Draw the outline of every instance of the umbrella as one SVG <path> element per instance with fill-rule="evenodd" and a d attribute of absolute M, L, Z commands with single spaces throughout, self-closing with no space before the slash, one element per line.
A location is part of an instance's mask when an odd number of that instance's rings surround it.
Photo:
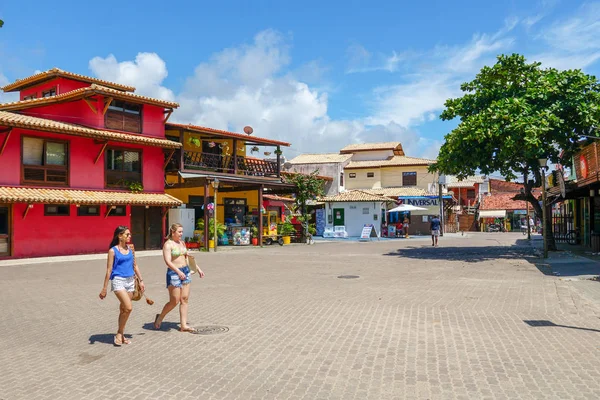
<path fill-rule="evenodd" d="M 388 210 L 388 212 L 395 212 L 412 211 L 423 210 L 427 210 L 427 208 L 419 207 L 406 204 L 402 204 L 392 209 Z"/>

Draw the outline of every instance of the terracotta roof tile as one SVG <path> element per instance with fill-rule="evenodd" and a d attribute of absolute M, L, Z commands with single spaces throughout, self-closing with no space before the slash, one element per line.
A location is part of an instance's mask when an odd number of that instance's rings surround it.
<path fill-rule="evenodd" d="M 292 202 L 296 201 L 292 198 L 275 195 L 263 194 L 263 198 L 265 199 L 277 201 L 288 202 Z"/>
<path fill-rule="evenodd" d="M 424 189 L 416 187 L 387 187 L 389 188 L 371 189 L 363 189 L 364 192 L 390 197 L 396 199 L 399 197 L 403 197 L 424 196 L 428 195 L 427 191 Z"/>
<path fill-rule="evenodd" d="M 78 136 L 88 137 L 98 139 L 129 143 L 143 144 L 157 147 L 170 148 L 178 148 L 182 146 L 181 143 L 168 140 L 144 136 L 137 134 L 131 134 L 90 128 L 77 125 L 14 113 L 4 111 L 0 111 L 0 125 L 5 126 L 49 132 L 59 133 Z"/>
<path fill-rule="evenodd" d="M 33 75 L 26 78 L 20 79 L 10 84 L 4 86 L 2 89 L 5 92 L 17 91 L 18 90 L 44 81 L 56 77 L 64 77 L 79 81 L 99 84 L 119 90 L 131 92 L 135 91 L 135 87 L 120 84 L 99 79 L 65 71 L 58 68 L 52 68 L 50 70 Z"/>
<path fill-rule="evenodd" d="M 168 123 L 166 125 L 166 130 L 171 128 L 188 130 L 193 132 L 202 133 L 215 134 L 220 136 L 245 140 L 247 142 L 252 142 L 260 144 L 266 144 L 286 146 L 291 146 L 291 144 L 286 142 L 252 136 L 252 135 L 237 133 L 195 125 L 190 124 Z"/>
<path fill-rule="evenodd" d="M 355 151 L 383 150 L 393 150 L 402 144 L 399 142 L 379 142 L 377 143 L 357 143 L 348 145 L 341 149 L 339 153 L 351 153 Z"/>
<path fill-rule="evenodd" d="M 479 210 L 523 210 L 527 208 L 526 201 L 517 201 L 512 199 L 519 192 L 513 192 L 511 193 L 493 193 L 489 196 L 483 196 L 481 204 Z"/>
<path fill-rule="evenodd" d="M 178 206 L 182 204 L 181 201 L 167 194 L 153 193 L 138 193 L 111 191 L 98 191 L 63 189 L 33 188 L 15 187 L 0 187 L 0 202 L 13 203 L 20 203 L 69 204 L 92 205 L 102 204 L 119 205 L 129 204 L 135 205 L 170 206 Z"/>
<path fill-rule="evenodd" d="M 321 202 L 389 202 L 394 201 L 389 198 L 381 195 L 370 193 L 364 190 L 349 190 L 338 194 L 333 196 L 327 196 L 317 199 Z"/>
<path fill-rule="evenodd" d="M 425 165 L 423 166 L 434 164 L 435 160 L 426 159 L 403 156 L 392 156 L 385 160 L 356 161 L 350 162 L 344 169 L 354 169 L 365 168 L 382 167 L 401 166 L 405 165 L 408 166 Z"/>
<path fill-rule="evenodd" d="M 148 104 L 166 108 L 175 108 L 180 107 L 178 103 L 148 97 L 122 91 L 96 84 L 52 96 L 32 99 L 0 104 L 0 110 L 10 111 L 26 109 L 43 105 L 70 101 L 84 98 L 99 94 L 104 96 L 122 100 L 137 101 L 144 104 Z"/>
<path fill-rule="evenodd" d="M 319 154 L 302 154 L 288 161 L 292 164 L 309 164 L 332 163 L 340 163 L 348 160 L 353 156 L 350 154 L 326 153 Z"/>

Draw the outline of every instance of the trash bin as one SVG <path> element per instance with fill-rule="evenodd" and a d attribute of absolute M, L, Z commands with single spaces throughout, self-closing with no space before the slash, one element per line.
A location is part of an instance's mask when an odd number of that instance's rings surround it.
<path fill-rule="evenodd" d="M 600 253 L 600 233 L 596 233 L 592 232 L 591 235 L 591 240 L 592 252 L 595 253 Z"/>

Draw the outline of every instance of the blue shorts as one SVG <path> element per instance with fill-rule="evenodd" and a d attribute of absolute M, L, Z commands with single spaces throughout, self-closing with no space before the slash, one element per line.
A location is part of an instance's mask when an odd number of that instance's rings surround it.
<path fill-rule="evenodd" d="M 190 270 L 188 266 L 184 266 L 186 267 L 178 268 L 186 275 L 186 279 L 182 281 L 181 280 L 176 272 L 170 269 L 167 269 L 166 278 L 166 284 L 167 288 L 170 286 L 178 287 L 180 288 L 183 284 L 187 284 L 191 283 Z"/>

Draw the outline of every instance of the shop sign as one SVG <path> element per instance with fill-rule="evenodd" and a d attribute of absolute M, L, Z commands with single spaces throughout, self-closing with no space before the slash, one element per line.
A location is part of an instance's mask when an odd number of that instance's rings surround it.
<path fill-rule="evenodd" d="M 398 198 L 398 205 L 406 204 L 420 207 L 424 207 L 439 206 L 439 198 L 435 197 L 436 198 L 430 197 L 416 197 L 412 198 Z"/>
<path fill-rule="evenodd" d="M 513 214 L 518 215 L 526 215 L 527 213 L 527 211 L 525 210 L 515 210 L 514 209 Z"/>
<path fill-rule="evenodd" d="M 584 154 L 581 154 L 579 159 L 580 167 L 580 172 L 583 179 L 586 179 L 588 176 L 588 167 L 586 158 Z"/>

